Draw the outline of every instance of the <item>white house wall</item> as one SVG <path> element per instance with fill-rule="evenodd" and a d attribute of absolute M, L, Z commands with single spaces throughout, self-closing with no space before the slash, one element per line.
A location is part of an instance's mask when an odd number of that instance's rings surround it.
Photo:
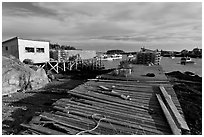
<path fill-rule="evenodd" d="M 28 40 L 18 39 L 19 51 L 19 60 L 22 61 L 25 59 L 30 59 L 35 63 L 41 63 L 49 61 L 49 42 L 43 41 L 38 41 Z M 25 47 L 31 47 L 35 49 L 34 53 L 28 52 L 26 52 Z M 40 53 L 36 52 L 36 48 L 44 48 L 44 53 Z"/>

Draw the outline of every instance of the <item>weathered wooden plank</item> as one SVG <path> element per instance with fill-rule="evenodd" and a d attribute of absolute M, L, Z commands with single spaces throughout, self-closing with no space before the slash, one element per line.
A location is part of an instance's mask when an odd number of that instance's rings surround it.
<path fill-rule="evenodd" d="M 131 100 L 127 103 L 130 103 L 126 105 L 132 105 L 145 107 L 149 107 L 149 103 L 144 103 L 146 102 L 150 102 L 151 99 L 151 103 L 154 99 L 155 98 L 156 100 L 156 97 L 155 97 L 151 95 L 151 97 L 142 96 L 138 95 L 133 97 L 132 95 L 129 95 L 129 97 Z M 82 94 L 86 94 L 87 93 L 91 94 L 91 96 L 97 95 L 98 96 L 103 97 L 103 96 L 99 94 L 95 94 L 95 92 L 92 92 L 89 90 L 86 91 L 84 88 L 84 90 L 80 89 L 81 90 L 77 89 L 77 91 L 82 92 L 84 93 Z M 106 96 L 106 100 L 109 99 L 109 101 L 113 102 L 113 101 L 118 99 L 114 98 L 109 97 L 111 96 Z M 156 106 L 152 105 L 150 106 L 153 108 L 159 108 L 159 106 L 155 105 Z M 121 102 L 123 101 L 118 101 Z"/>
<path fill-rule="evenodd" d="M 74 135 L 78 133 L 80 130 L 76 130 L 72 128 L 67 127 L 57 123 L 54 123 L 54 127 L 55 126 L 61 130 L 67 131 L 66 132 L 66 134 L 70 135 Z"/>
<path fill-rule="evenodd" d="M 161 92 L 165 99 L 167 103 L 167 105 L 170 109 L 175 118 L 179 125 L 182 130 L 190 131 L 190 130 L 185 120 L 181 116 L 172 100 L 171 97 L 167 92 L 163 86 L 158 87 L 160 88 Z"/>
<path fill-rule="evenodd" d="M 140 105 L 142 104 L 134 104 L 134 103 L 129 101 L 128 103 L 126 100 L 118 99 L 120 100 L 118 100 L 114 98 L 109 97 L 104 95 L 91 94 L 87 92 L 88 93 L 84 93 L 74 90 L 71 91 L 67 93 L 74 95 L 75 96 L 76 96 L 87 99 L 101 102 L 110 104 L 115 105 L 119 105 L 125 107 L 129 107 L 131 109 L 135 109 L 135 108 L 139 109 L 143 109 L 147 111 L 149 110 L 149 108 L 142 106 Z"/>
<path fill-rule="evenodd" d="M 156 123 L 155 122 L 152 118 L 145 118 L 143 115 L 143 118 L 141 114 L 141 116 L 137 116 L 133 114 L 122 113 L 117 111 L 99 108 L 93 107 L 89 107 L 91 106 L 80 104 L 82 105 L 71 104 L 71 102 L 68 104 L 64 103 L 60 104 L 55 104 L 62 107 L 66 110 L 70 111 L 75 110 L 73 111 L 88 112 L 95 113 L 105 115 L 106 117 L 120 121 L 125 121 L 134 124 L 139 124 L 144 127 L 147 127 L 153 129 L 158 129 L 162 131 L 165 131 L 165 126 L 167 130 L 168 128 L 168 126 L 166 124 Z"/>
<path fill-rule="evenodd" d="M 45 119 L 55 121 L 55 122 L 68 127 L 76 130 L 80 130 L 82 131 L 87 130 L 87 129 L 86 125 L 88 124 L 80 124 L 82 125 L 78 126 L 77 122 L 80 122 L 80 120 L 78 120 L 74 119 L 61 116 L 55 115 L 56 114 L 46 113 L 45 112 L 40 115 L 40 116 Z M 100 133 L 93 131 L 92 132 L 92 133 L 98 135 L 96 134 L 100 134 Z M 91 122 L 94 124 L 94 121 Z"/>
<path fill-rule="evenodd" d="M 170 126 L 172 131 L 174 135 L 181 135 L 181 131 L 177 126 L 172 117 L 170 113 L 162 100 L 161 96 L 158 94 L 156 94 L 158 100 L 162 109 L 169 124 L 169 126 Z"/>
<path fill-rule="evenodd" d="M 131 85 L 131 83 L 127 81 L 122 83 L 116 82 L 113 83 L 111 82 L 99 80 L 100 81 L 88 81 L 87 84 L 89 84 L 93 85 L 91 84 L 96 85 L 102 84 L 105 85 L 114 85 L 119 87 L 120 86 L 125 87 L 140 88 L 147 88 L 152 87 L 150 85 L 146 85 L 138 83 L 132 83 Z"/>
<path fill-rule="evenodd" d="M 81 99 L 76 101 L 78 103 L 82 103 L 91 105 L 95 107 L 110 108 L 110 109 L 112 108 L 119 111 L 123 111 L 129 113 L 141 112 L 140 111 L 144 113 L 142 114 L 147 113 L 149 112 L 146 110 L 145 110 L 138 108 L 130 107 L 122 105 L 122 107 L 120 104 L 107 102 L 103 102 L 103 100 L 101 103 L 101 100 L 93 100 L 93 101 L 85 99 Z M 62 99 L 59 101 L 65 101 L 66 103 L 66 99 Z"/>
<path fill-rule="evenodd" d="M 131 95 L 131 99 L 133 97 L 137 97 L 137 98 L 141 97 L 141 99 L 146 99 L 144 98 L 150 99 L 154 93 L 154 92 L 149 93 L 145 92 L 130 91 L 120 90 L 115 89 L 109 92 L 107 91 L 108 92 L 103 91 L 102 91 L 99 89 L 91 87 L 82 87 L 84 88 L 80 87 L 82 88 L 78 88 L 75 90 L 86 92 L 84 91 L 89 92 L 89 91 L 101 93 L 105 92 L 104 93 L 104 94 L 107 93 L 105 94 L 112 96 L 110 95 L 115 96 L 121 98 L 122 93 L 126 98 L 124 99 L 128 98 L 125 96 L 129 96 L 129 100 L 130 98 Z"/>
<path fill-rule="evenodd" d="M 109 89 L 109 91 L 115 90 L 113 91 L 115 91 L 127 93 L 139 93 L 143 94 L 141 93 L 146 94 L 151 94 L 155 91 L 152 90 L 152 88 L 136 88 L 122 87 L 118 87 L 114 85 L 109 86 L 111 85 L 105 87 Z M 83 88 L 94 90 L 102 90 L 98 88 L 97 89 L 97 85 L 84 85 Z"/>
<path fill-rule="evenodd" d="M 157 134 L 162 134 L 166 133 L 159 130 L 155 130 L 151 128 L 143 127 L 142 125 L 134 124 L 124 121 L 119 121 L 108 117 L 103 121 L 110 122 L 111 124 L 118 125 L 119 125 L 123 127 L 123 128 L 128 127 L 127 131 L 131 129 L 132 130 L 136 129 L 139 130 L 144 130 L 146 132 L 151 132 Z M 69 111 L 69 113 L 82 116 L 85 117 L 91 117 L 91 115 L 94 114 L 88 111 L 84 112 L 84 111 L 79 112 L 81 111 L 78 110 L 74 111 Z M 99 117 L 95 117 L 96 120 L 98 120 L 101 118 Z M 63 109 L 63 111 L 67 111 L 65 110 Z"/>
<path fill-rule="evenodd" d="M 81 120 L 71 119 L 63 116 L 59 116 L 54 114 L 47 113 L 43 113 L 42 117 L 48 119 L 52 119 L 58 123 L 62 124 L 66 126 L 71 127 L 75 129 L 81 129 L 79 130 L 84 131 L 90 129 L 91 129 L 96 126 L 96 123 L 93 121 L 96 120 L 100 121 L 99 120 L 102 118 L 98 117 L 96 118 L 95 116 L 94 119 L 95 120 L 91 120 L 87 118 L 92 118 L 92 113 L 81 112 L 75 111 L 71 111 L 68 113 L 74 114 L 72 115 L 78 114 L 78 115 L 83 113 L 83 117 L 81 117 Z M 113 129 L 108 123 L 103 123 L 104 120 L 100 122 L 100 126 L 96 129 L 94 129 L 96 130 L 89 132 L 97 135 L 100 134 L 114 134 Z M 120 129 L 118 126 L 114 125 L 114 128 L 118 129 L 119 128 L 122 134 L 128 134 L 130 131 L 127 130 L 129 129 L 121 126 Z M 62 108 L 58 107 L 59 111 L 60 109 L 65 112 L 67 112 Z M 131 128 L 131 132 L 133 131 Z"/>
<path fill-rule="evenodd" d="M 64 99 L 61 99 L 55 103 L 58 104 L 56 103 L 61 103 L 66 102 L 63 104 L 69 103 L 67 104 L 71 103 L 77 105 L 82 105 L 88 107 L 96 108 L 100 108 L 104 110 L 109 110 L 123 113 L 128 114 L 132 114 L 138 116 L 144 117 L 152 119 L 151 113 L 152 114 L 157 113 L 155 114 L 160 115 L 158 114 L 162 112 L 157 111 L 161 108 L 159 107 L 156 108 L 156 107 L 149 109 L 149 111 L 148 112 L 140 109 L 132 109 L 126 108 L 119 106 L 114 105 L 114 106 L 112 105 L 101 103 L 95 101 L 85 100 L 79 100 L 76 102 Z M 160 117 L 157 118 L 161 119 Z M 156 117 L 155 115 L 154 118 Z"/>
<path fill-rule="evenodd" d="M 153 118 L 156 118 L 158 114 L 158 119 L 161 119 L 160 113 L 162 113 L 162 111 L 160 111 L 160 107 L 159 106 L 156 110 L 154 107 L 153 111 L 151 107 L 149 110 L 150 111 L 142 110 L 144 109 L 140 109 L 134 108 L 136 109 L 131 109 L 128 107 L 126 107 L 118 105 L 106 104 L 108 103 L 94 101 L 83 99 L 79 99 L 81 100 L 75 100 L 76 103 L 74 104 L 85 104 L 90 105 L 94 107 L 98 107 L 103 109 L 107 109 L 120 112 L 124 113 L 137 115 L 149 118 L 152 118 L 151 114 L 157 114 L 153 116 L 155 117 Z M 60 99 L 59 102 L 69 102 L 69 100 L 65 99 Z"/>
<path fill-rule="evenodd" d="M 101 90 L 96 88 L 88 87 L 82 87 L 82 86 L 78 88 L 73 89 L 76 90 L 79 92 L 83 92 L 85 94 L 91 92 L 89 91 L 93 91 L 93 95 L 97 95 L 99 94 L 94 94 L 94 92 L 100 92 Z M 124 92 L 125 97 L 126 96 L 131 95 L 132 96 L 133 95 L 137 97 L 141 96 L 141 98 L 148 98 L 149 99 L 152 95 L 153 94 L 148 94 L 142 93 L 142 92 L 137 94 L 133 92 Z M 122 91 L 120 90 L 121 91 L 117 90 L 112 90 L 114 91 L 122 94 Z M 113 97 L 112 99 L 114 99 Z"/>
<path fill-rule="evenodd" d="M 138 81 L 131 81 L 116 79 L 118 80 L 110 79 L 89 79 L 90 81 L 88 82 L 93 82 L 93 81 L 97 83 L 102 83 L 113 84 L 122 85 L 131 86 L 135 87 L 133 86 L 142 87 L 147 87 L 155 85 L 162 85 L 169 86 L 169 83 L 167 82 L 168 83 L 164 82 L 166 83 L 162 82 L 163 83 L 157 82 L 146 82 L 145 80 L 141 81 L 137 80 Z"/>
<path fill-rule="evenodd" d="M 50 129 L 45 127 L 33 124 L 30 124 L 30 125 L 22 123 L 21 126 L 25 127 L 29 129 L 35 130 L 35 131 L 49 135 L 66 135 L 66 134 L 61 132 Z"/>
<path fill-rule="evenodd" d="M 113 132 L 113 128 L 114 130 L 118 129 L 116 130 L 121 130 L 122 128 L 122 133 L 125 134 L 129 135 L 128 134 L 128 132 L 123 132 L 124 129 L 125 131 L 124 127 L 120 126 L 122 127 L 115 126 L 117 125 L 113 125 L 109 123 L 103 122 L 101 120 L 99 127 L 97 128 L 100 128 L 95 130 L 98 131 L 98 129 L 101 134 L 103 133 L 101 132 L 105 132 L 104 131 L 108 129 L 109 130 L 112 132 Z M 65 117 L 70 117 L 70 115 L 74 116 L 74 118 L 79 119 L 81 119 L 79 120 L 90 124 L 90 126 L 92 121 L 93 123 L 93 120 L 95 121 L 95 119 L 91 119 L 90 119 L 87 117 L 83 117 L 76 115 L 71 114 L 69 113 L 57 111 L 55 114 L 64 116 Z M 101 130 L 105 130 L 103 131 L 101 131 Z M 60 109 L 59 107 L 58 109 Z M 63 109 L 62 111 L 64 111 Z M 112 127 L 114 126 L 114 128 Z M 116 132 L 115 134 L 117 134 Z"/>

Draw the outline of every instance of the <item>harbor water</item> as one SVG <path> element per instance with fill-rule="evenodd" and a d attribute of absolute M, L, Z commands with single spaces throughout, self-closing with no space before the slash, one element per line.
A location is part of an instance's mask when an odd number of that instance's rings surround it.
<path fill-rule="evenodd" d="M 173 59 L 172 59 L 168 57 L 162 57 L 161 62 L 162 63 L 160 63 L 163 68 L 164 71 L 167 72 L 178 71 L 182 72 L 189 71 L 194 73 L 200 76 L 202 76 L 202 59 L 198 58 L 192 58 L 192 61 L 196 62 L 194 63 L 189 63 L 188 65 L 188 63 L 185 65 L 181 65 L 180 63 L 180 59 L 182 58 L 178 57 L 177 57 Z"/>
<path fill-rule="evenodd" d="M 192 61 L 196 62 L 194 63 L 195 64 L 191 63 L 185 65 L 181 65 L 180 63 L 180 59 L 182 58 L 178 57 L 177 57 L 173 59 L 172 59 L 168 57 L 162 57 L 161 62 L 162 63 L 160 63 L 164 71 L 167 72 L 178 71 L 182 72 L 189 71 L 194 73 L 200 76 L 202 76 L 202 59 L 198 58 L 192 58 Z M 110 68 L 117 68 L 120 63 L 121 60 L 116 60 L 112 61 L 103 61 L 104 66 L 109 69 Z M 123 60 L 128 59 L 123 57 L 122 61 Z"/>

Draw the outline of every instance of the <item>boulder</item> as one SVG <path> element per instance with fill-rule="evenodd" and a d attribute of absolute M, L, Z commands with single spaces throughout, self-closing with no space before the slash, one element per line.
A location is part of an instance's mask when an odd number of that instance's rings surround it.
<path fill-rule="evenodd" d="M 21 62 L 17 59 L 14 57 L 10 55 L 3 55 L 2 58 L 2 95 L 6 95 L 19 91 L 23 91 L 29 89 L 36 89 L 40 88 L 44 86 L 48 83 L 48 78 L 46 74 L 44 69 L 40 68 L 39 67 L 36 71 L 32 69 L 27 65 Z"/>
<path fill-rule="evenodd" d="M 30 78 L 29 85 L 30 83 L 29 88 L 34 89 L 42 88 L 42 87 L 48 83 L 49 83 L 49 81 L 46 73 L 44 69 L 40 68 L 38 70 L 33 73 L 31 73 Z"/>

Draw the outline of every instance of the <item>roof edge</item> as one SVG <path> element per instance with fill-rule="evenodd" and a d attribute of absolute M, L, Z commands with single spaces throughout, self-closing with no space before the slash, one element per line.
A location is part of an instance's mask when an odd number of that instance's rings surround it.
<path fill-rule="evenodd" d="M 39 40 L 35 39 L 37 40 L 32 39 L 28 39 L 22 38 L 16 36 L 16 37 L 11 38 L 2 42 L 3 43 L 5 43 L 13 40 L 16 39 L 28 40 L 35 41 L 47 42 L 51 42 L 47 40 Z"/>
<path fill-rule="evenodd" d="M 18 39 L 17 35 L 16 37 L 11 38 L 4 41 L 1 43 L 5 43 L 11 41 L 15 39 Z"/>

